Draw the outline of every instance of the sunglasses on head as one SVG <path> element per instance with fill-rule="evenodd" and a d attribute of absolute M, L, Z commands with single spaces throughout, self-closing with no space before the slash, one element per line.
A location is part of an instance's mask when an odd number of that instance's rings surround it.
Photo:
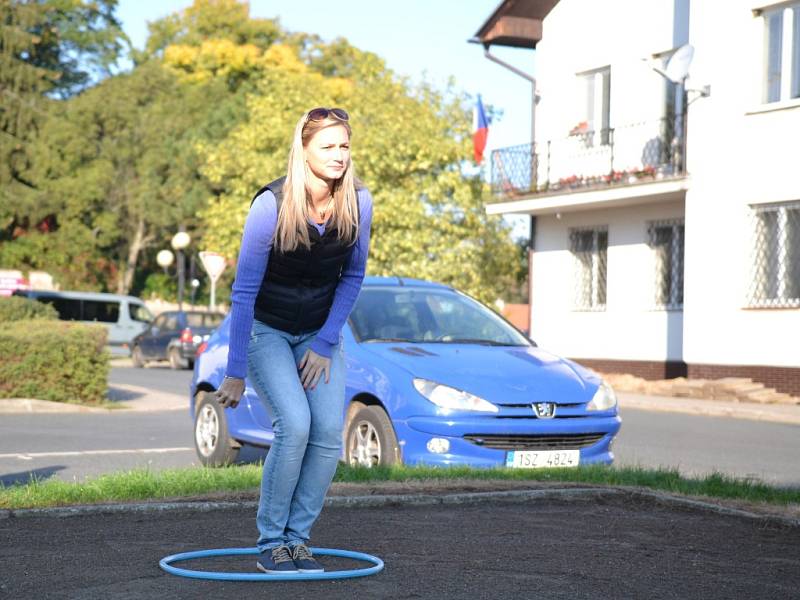
<path fill-rule="evenodd" d="M 349 114 L 344 110 L 340 108 L 332 108 L 330 109 L 322 107 L 311 109 L 308 113 L 307 121 L 319 121 L 327 119 L 330 116 L 342 121 L 349 121 Z"/>

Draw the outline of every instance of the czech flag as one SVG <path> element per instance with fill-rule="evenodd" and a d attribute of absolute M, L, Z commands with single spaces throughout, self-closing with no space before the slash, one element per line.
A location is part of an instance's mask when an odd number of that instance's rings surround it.
<path fill-rule="evenodd" d="M 473 135 L 474 157 L 476 163 L 481 164 L 483 157 L 483 153 L 486 146 L 488 131 L 488 123 L 480 95 L 478 95 L 476 105 L 473 110 Z"/>

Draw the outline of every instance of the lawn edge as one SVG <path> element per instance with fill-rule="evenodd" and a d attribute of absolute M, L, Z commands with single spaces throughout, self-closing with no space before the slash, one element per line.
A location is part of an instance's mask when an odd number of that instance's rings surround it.
<path fill-rule="evenodd" d="M 707 512 L 750 520 L 760 523 L 795 528 L 800 528 L 800 519 L 774 514 L 754 512 L 717 503 L 725 499 L 701 500 L 683 495 L 644 488 L 623 486 L 590 485 L 586 487 L 579 487 L 451 493 L 390 494 L 351 496 L 331 496 L 325 499 L 325 507 L 344 507 L 353 508 L 391 506 L 412 506 L 469 504 L 499 501 L 521 503 L 530 501 L 559 499 L 565 501 L 605 500 L 620 497 L 643 500 L 670 507 L 693 511 Z M 257 501 L 194 501 L 146 502 L 124 502 L 104 504 L 65 506 L 48 508 L 6 509 L 0 510 L 0 519 L 47 517 L 59 518 L 103 514 L 138 513 L 155 513 L 173 511 L 205 512 L 235 508 L 257 508 Z"/>

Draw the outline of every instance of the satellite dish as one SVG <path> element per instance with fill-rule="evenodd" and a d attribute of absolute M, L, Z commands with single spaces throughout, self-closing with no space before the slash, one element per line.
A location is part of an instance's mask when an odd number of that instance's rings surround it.
<path fill-rule="evenodd" d="M 668 61 L 666 68 L 663 74 L 674 83 L 682 83 L 684 79 L 688 76 L 689 68 L 693 57 L 694 49 L 692 45 L 687 44 L 678 48 Z"/>

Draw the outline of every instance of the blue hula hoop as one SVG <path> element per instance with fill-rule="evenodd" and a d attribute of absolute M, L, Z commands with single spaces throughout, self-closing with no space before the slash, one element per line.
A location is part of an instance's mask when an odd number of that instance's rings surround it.
<path fill-rule="evenodd" d="M 159 566 L 165 571 L 171 574 L 184 577 L 200 579 L 232 581 L 258 581 L 321 580 L 362 577 L 378 573 L 384 569 L 384 562 L 379 558 L 368 554 L 345 550 L 318 548 L 311 548 L 313 555 L 342 557 L 372 563 L 373 566 L 366 568 L 315 573 L 301 573 L 303 572 L 274 574 L 262 573 L 235 573 L 191 570 L 172 566 L 173 562 L 202 558 L 224 556 L 258 555 L 260 551 L 256 548 L 226 548 L 185 552 L 164 557 L 159 562 Z"/>

